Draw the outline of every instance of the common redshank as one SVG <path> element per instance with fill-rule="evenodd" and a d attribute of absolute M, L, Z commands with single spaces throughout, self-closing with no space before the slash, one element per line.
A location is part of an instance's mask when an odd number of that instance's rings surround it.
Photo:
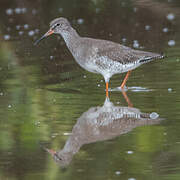
<path fill-rule="evenodd" d="M 106 85 L 106 95 L 108 98 L 108 84 L 110 79 L 112 75 L 127 72 L 127 73 L 120 87 L 123 90 L 131 71 L 136 68 L 142 64 L 149 62 L 156 59 L 160 59 L 164 57 L 163 55 L 155 53 L 142 51 L 133 49 L 117 43 L 111 41 L 105 40 L 96 39 L 84 37 L 79 36 L 75 29 L 73 29 L 69 22 L 66 18 L 61 17 L 57 18 L 50 22 L 50 28 L 48 32 L 47 32 L 39 39 L 34 43 L 36 45 L 43 39 L 52 34 L 60 34 L 63 38 L 68 48 L 76 61 L 80 66 L 88 71 L 101 74 L 104 77 Z"/>

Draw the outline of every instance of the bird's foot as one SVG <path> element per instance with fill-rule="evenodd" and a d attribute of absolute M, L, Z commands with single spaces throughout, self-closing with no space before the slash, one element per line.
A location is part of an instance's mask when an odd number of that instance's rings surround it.
<path fill-rule="evenodd" d="M 124 91 L 126 91 L 124 92 L 128 91 L 129 88 L 126 86 L 125 85 L 122 89 L 121 85 L 120 87 L 117 87 L 111 90 L 112 91 L 122 91 L 120 92 Z"/>

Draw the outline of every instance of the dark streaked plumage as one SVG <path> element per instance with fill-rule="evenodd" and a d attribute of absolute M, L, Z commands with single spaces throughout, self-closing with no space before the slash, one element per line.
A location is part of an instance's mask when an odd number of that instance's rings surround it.
<path fill-rule="evenodd" d="M 80 37 L 77 32 L 73 29 L 67 19 L 60 17 L 62 18 L 57 18 L 50 22 L 50 29 L 40 40 L 49 35 L 53 33 L 59 34 L 63 37 L 65 41 L 67 46 L 78 64 L 85 69 L 91 72 L 102 74 L 105 80 L 106 84 L 106 93 L 108 89 L 108 82 L 112 75 L 129 71 L 128 72 L 127 76 L 123 82 L 121 86 L 123 88 L 127 80 L 130 71 L 143 64 L 153 60 L 163 58 L 163 56 L 159 54 L 148 52 L 133 49 L 107 40 L 103 40 L 90 38 Z M 39 42 L 37 40 L 36 44 Z"/>

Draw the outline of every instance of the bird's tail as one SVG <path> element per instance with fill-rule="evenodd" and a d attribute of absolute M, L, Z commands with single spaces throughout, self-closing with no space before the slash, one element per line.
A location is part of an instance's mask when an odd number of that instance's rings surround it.
<path fill-rule="evenodd" d="M 158 59 L 162 59 L 166 56 L 162 54 L 158 54 L 158 55 L 153 56 L 149 56 L 143 57 L 140 61 L 139 59 L 139 63 L 148 63 L 150 61 Z"/>

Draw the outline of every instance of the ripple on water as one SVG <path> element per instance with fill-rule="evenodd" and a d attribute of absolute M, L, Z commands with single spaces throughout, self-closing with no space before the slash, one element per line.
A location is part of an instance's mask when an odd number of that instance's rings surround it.
<path fill-rule="evenodd" d="M 64 136 L 69 136 L 73 133 L 64 132 L 66 133 L 63 133 Z"/>
<path fill-rule="evenodd" d="M 153 90 L 143 87 L 137 87 L 135 86 L 131 87 L 127 87 L 125 86 L 123 90 L 124 91 L 128 91 L 129 90 L 133 92 L 149 92 Z M 113 89 L 110 89 L 110 91 L 122 91 L 121 87 L 117 87 Z"/>
<path fill-rule="evenodd" d="M 127 151 L 127 154 L 133 154 L 135 152 L 131 151 Z"/>

